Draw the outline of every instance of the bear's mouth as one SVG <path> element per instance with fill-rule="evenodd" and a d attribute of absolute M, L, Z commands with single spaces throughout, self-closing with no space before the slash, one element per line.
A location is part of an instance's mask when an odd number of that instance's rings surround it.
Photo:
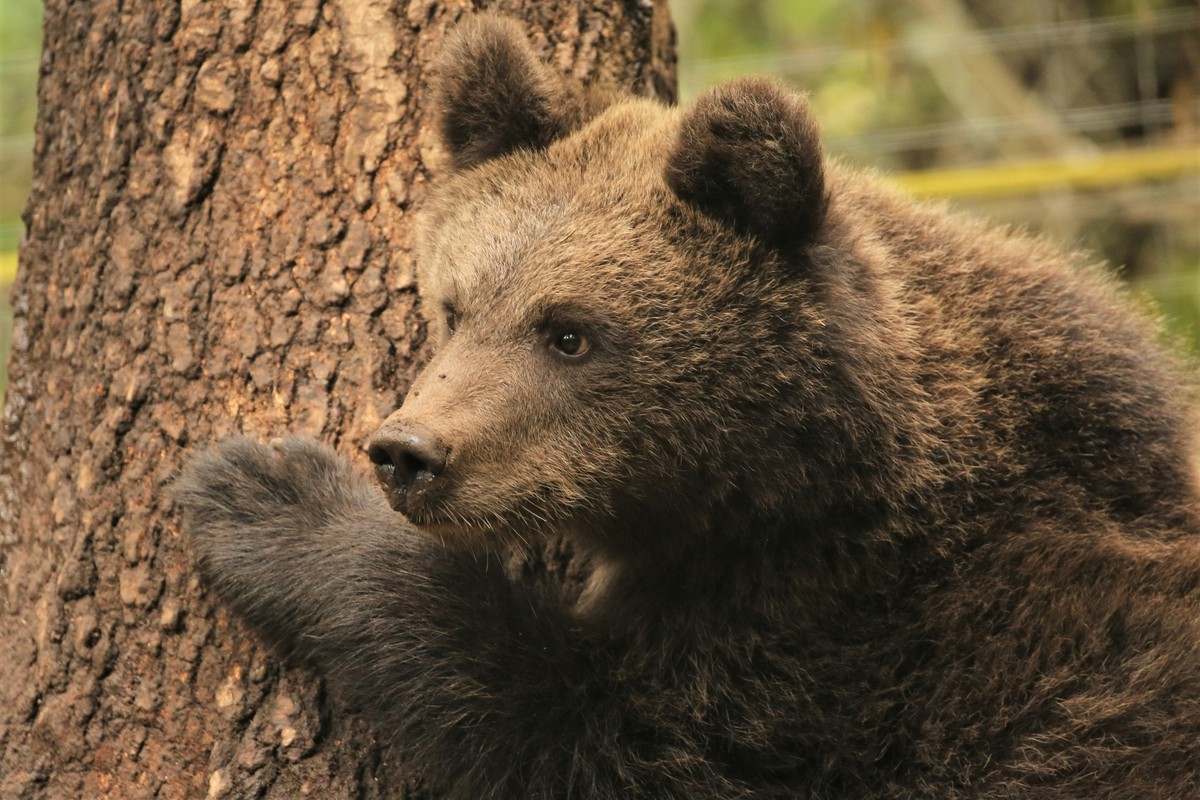
<path fill-rule="evenodd" d="M 413 527 L 415 532 L 459 549 L 477 550 L 513 546 L 527 546 L 535 541 L 545 539 L 570 526 L 570 521 L 559 521 L 556 515 L 552 515 L 544 502 L 550 490 L 540 491 L 524 501 L 511 504 L 503 509 L 494 510 L 484 516 L 473 515 L 469 509 L 458 508 L 443 496 L 422 498 L 420 502 L 412 503 L 411 496 L 397 500 L 389 497 L 393 509 L 404 515 Z"/>
<path fill-rule="evenodd" d="M 388 499 L 394 511 L 402 514 L 419 534 L 442 542 L 448 545 L 467 543 L 493 537 L 491 527 L 465 516 L 448 511 L 432 498 L 402 493 L 389 493 Z"/>
<path fill-rule="evenodd" d="M 468 552 L 497 551 L 506 546 L 506 540 L 495 537 L 490 532 L 456 523 L 437 522 L 413 526 L 416 532 L 424 538 L 434 541 L 450 550 Z"/>
<path fill-rule="evenodd" d="M 416 528 L 423 531 L 427 529 L 463 527 L 459 523 L 447 518 L 441 518 L 430 510 L 428 501 L 412 502 L 413 498 L 405 492 L 399 492 L 387 491 L 385 495 L 392 509 L 403 516 Z"/>
<path fill-rule="evenodd" d="M 382 492 L 393 510 L 404 515 L 417 524 L 422 524 L 420 518 L 427 516 L 426 508 L 428 501 L 425 490 L 428 486 L 429 480 L 425 481 L 424 485 L 420 485 L 420 475 L 411 487 L 407 489 L 385 484 Z M 378 467 L 377 472 L 381 471 Z"/>

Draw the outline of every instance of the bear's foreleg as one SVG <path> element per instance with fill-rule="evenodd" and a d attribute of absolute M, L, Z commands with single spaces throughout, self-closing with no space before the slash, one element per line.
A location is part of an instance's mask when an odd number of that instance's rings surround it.
<path fill-rule="evenodd" d="M 292 658 L 316 667 L 337 694 L 367 711 L 412 767 L 445 784 L 451 797 L 517 797 L 537 786 L 548 793 L 572 785 L 589 787 L 594 796 L 620 796 L 622 750 L 615 745 L 625 736 L 620 689 L 611 683 L 609 644 L 584 641 L 556 614 L 508 580 L 499 561 L 450 551 L 421 536 L 387 506 L 378 490 L 329 449 L 307 440 L 289 439 L 272 448 L 244 439 L 229 440 L 193 460 L 177 484 L 177 494 L 205 581 L 248 624 Z"/>

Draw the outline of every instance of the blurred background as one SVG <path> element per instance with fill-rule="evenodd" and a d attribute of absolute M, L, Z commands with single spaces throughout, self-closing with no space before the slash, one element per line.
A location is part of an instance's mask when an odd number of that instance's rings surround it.
<path fill-rule="evenodd" d="M 1200 352 L 1200 8 L 1194 0 L 678 0 L 671 2 L 678 33 L 681 100 L 686 103 L 710 84 L 748 73 L 770 74 L 809 92 L 828 150 L 846 160 L 884 170 L 916 194 L 946 198 L 959 207 L 1048 235 L 1072 247 L 1085 247 L 1111 263 L 1167 319 L 1169 330 Z M 41 21 L 40 0 L 0 0 L 0 393 L 5 383 L 11 316 L 8 299 L 22 229 L 20 215 L 30 183 Z"/>
<path fill-rule="evenodd" d="M 769 73 L 808 91 L 828 150 L 851 162 L 883 169 L 918 194 L 948 198 L 955 206 L 1049 236 L 1069 246 L 1087 248 L 1109 262 L 1167 317 L 1169 329 L 1198 350 L 1200 322 L 1200 3 L 1186 0 L 671 0 L 679 35 L 681 96 L 684 103 L 713 83 L 747 73 Z"/>
<path fill-rule="evenodd" d="M 20 218 L 29 189 L 32 172 L 33 131 L 36 114 L 36 85 L 41 43 L 41 0 L 0 0 L 0 399 L 7 382 L 7 366 L 12 318 L 9 289 L 16 270 L 17 250 L 23 229 Z"/>

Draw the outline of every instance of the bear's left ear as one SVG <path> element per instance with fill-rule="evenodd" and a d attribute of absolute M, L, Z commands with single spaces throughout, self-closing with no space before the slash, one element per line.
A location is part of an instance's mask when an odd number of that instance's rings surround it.
<path fill-rule="evenodd" d="M 764 78 L 747 78 L 723 84 L 704 93 L 682 119 L 680 129 L 665 170 L 666 182 L 679 198 L 773 246 L 782 248 L 811 241 L 822 225 L 827 205 L 822 154 L 817 129 L 804 98 Z"/>
<path fill-rule="evenodd" d="M 577 129 L 607 105 L 607 98 L 550 69 L 538 59 L 517 21 L 488 14 L 480 14 L 466 19 L 448 36 L 432 72 L 433 107 L 442 140 L 456 169 L 467 169 L 519 149 L 540 149 Z"/>

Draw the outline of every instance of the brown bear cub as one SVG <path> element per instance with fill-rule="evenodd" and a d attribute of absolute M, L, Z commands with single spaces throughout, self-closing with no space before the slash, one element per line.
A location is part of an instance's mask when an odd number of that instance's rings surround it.
<path fill-rule="evenodd" d="M 368 711 L 402 760 L 452 798 L 1200 798 L 1200 506 L 1188 376 L 1102 272 L 1037 241 L 946 215 L 824 157 L 805 100 L 766 80 L 742 79 L 706 92 L 689 111 L 591 93 L 539 63 L 513 23 L 480 17 L 449 41 L 435 81 L 439 127 L 453 167 L 424 209 L 420 291 L 436 354 L 369 448 L 383 494 L 330 450 L 309 441 L 227 442 L 195 460 L 179 484 L 188 526 L 206 582 L 262 636 L 322 673 L 340 696 Z M 566 575 L 512 566 L 563 541 L 583 565 Z"/>

